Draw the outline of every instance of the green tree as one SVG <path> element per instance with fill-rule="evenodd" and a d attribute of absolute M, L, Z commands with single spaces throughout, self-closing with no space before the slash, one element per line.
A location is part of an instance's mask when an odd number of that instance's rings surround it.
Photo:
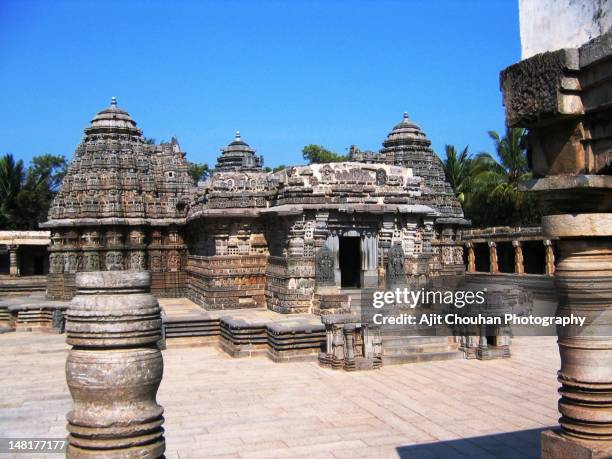
<path fill-rule="evenodd" d="M 18 195 L 21 190 L 25 177 L 24 165 L 22 160 L 16 161 L 12 154 L 5 154 L 0 160 L 0 228 L 5 229 L 16 229 L 13 225 L 14 218 L 18 211 L 17 202 Z"/>
<path fill-rule="evenodd" d="M 541 216 L 537 202 L 532 194 L 519 191 L 519 183 L 532 177 L 528 167 L 527 155 L 522 145 L 522 139 L 525 133 L 524 129 L 518 128 L 508 128 L 502 138 L 496 131 L 489 131 L 489 136 L 493 141 L 499 162 L 490 153 L 481 153 L 471 160 L 472 190 L 464 208 L 467 217 L 472 219 L 474 226 L 486 226 L 532 224 L 538 224 Z"/>
<path fill-rule="evenodd" d="M 347 156 L 338 154 L 327 149 L 319 145 L 311 144 L 304 147 L 302 151 L 303 158 L 309 162 L 309 164 L 320 163 L 338 162 L 347 161 Z"/>
<path fill-rule="evenodd" d="M 204 181 L 209 177 L 211 172 L 209 167 L 207 163 L 189 163 L 189 174 L 196 184 L 200 181 Z"/>
<path fill-rule="evenodd" d="M 269 173 L 270 172 L 274 173 L 284 169 L 287 167 L 284 165 L 278 165 L 273 168 L 271 167 L 266 167 L 265 166 L 264 171 Z"/>
<path fill-rule="evenodd" d="M 467 145 L 459 154 L 453 145 L 446 144 L 445 147 L 446 158 L 443 164 L 445 175 L 447 180 L 451 186 L 457 198 L 462 205 L 465 202 L 466 194 L 471 191 L 472 181 L 472 160 L 469 155 Z"/>
<path fill-rule="evenodd" d="M 12 155 L 6 154 L 0 161 L 0 227 L 10 229 L 37 229 L 39 223 L 45 221 L 52 201 L 60 186 L 67 169 L 67 163 L 65 157 L 47 154 L 34 157 L 26 171 L 23 165 L 23 161 L 15 161 Z"/>
<path fill-rule="evenodd" d="M 40 188 L 41 186 L 47 191 L 53 193 L 57 192 L 67 171 L 67 161 L 65 157 L 58 155 L 45 154 L 40 156 L 35 156 L 32 160 L 27 172 L 26 186 L 32 188 Z"/>

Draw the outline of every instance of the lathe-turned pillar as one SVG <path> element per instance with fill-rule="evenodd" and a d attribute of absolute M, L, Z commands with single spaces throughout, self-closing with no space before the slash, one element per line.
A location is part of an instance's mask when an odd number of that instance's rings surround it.
<path fill-rule="evenodd" d="M 476 271 L 475 266 L 475 256 L 474 247 L 472 242 L 467 242 L 465 246 L 466 246 L 467 252 L 467 260 L 468 262 L 467 267 L 467 271 L 471 273 L 475 272 Z"/>
<path fill-rule="evenodd" d="M 489 252 L 489 256 L 490 264 L 489 269 L 490 273 L 498 273 L 499 271 L 498 260 L 498 256 L 497 251 L 496 242 L 490 241 L 489 243 L 488 241 Z"/>
<path fill-rule="evenodd" d="M 18 245 L 11 245 L 8 247 L 9 253 L 9 275 L 15 277 L 20 276 L 19 267 L 19 260 Z"/>
<path fill-rule="evenodd" d="M 587 318 L 584 326 L 557 327 L 561 367 L 558 373 L 560 399 L 558 407 L 561 414 L 559 431 L 547 431 L 542 434 L 542 457 L 548 459 L 561 457 L 612 458 L 612 175 L 609 140 L 612 135 L 612 82 L 607 71 L 612 63 L 612 31 L 576 49 L 562 49 L 533 56 L 505 69 L 501 76 L 507 125 L 529 128 L 524 144 L 528 146 L 530 163 L 535 179 L 524 185 L 523 189 L 537 193 L 543 205 L 542 231 L 545 236 L 555 241 L 558 250 L 554 280 L 558 299 L 557 316 L 564 317 L 572 315 Z M 547 274 L 553 274 L 554 255 L 551 243 L 545 242 Z"/>
<path fill-rule="evenodd" d="M 559 301 L 557 315 L 586 317 L 585 327 L 558 327 L 558 341 L 561 360 L 561 368 L 558 373 L 558 379 L 561 384 L 559 406 L 561 417 L 559 421 L 564 435 L 591 443 L 608 442 L 612 449 L 612 238 L 612 214 L 583 214 L 546 216 L 543 221 L 544 228 L 547 234 L 559 237 L 557 243 L 559 254 L 554 281 Z M 602 229 L 593 231 L 597 227 Z"/>
<path fill-rule="evenodd" d="M 150 293 L 150 276 L 149 272 L 108 271 L 104 272 L 81 272 L 76 274 L 77 292 L 68 309 L 66 326 L 67 342 L 73 346 L 68 356 L 66 368 L 67 381 L 74 403 L 74 409 L 67 414 L 69 436 L 67 454 L 68 458 L 160 458 L 166 449 L 163 434 L 163 409 L 156 401 L 156 394 L 163 375 L 163 360 L 157 344 L 161 337 L 161 321 L 159 303 Z"/>
<path fill-rule="evenodd" d="M 524 274 L 524 259 L 521 242 L 517 240 L 511 242 L 514 248 L 514 273 L 519 275 Z"/>

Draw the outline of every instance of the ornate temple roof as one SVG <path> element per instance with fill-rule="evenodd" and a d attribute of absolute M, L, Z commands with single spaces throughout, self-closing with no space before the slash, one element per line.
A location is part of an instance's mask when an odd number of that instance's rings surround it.
<path fill-rule="evenodd" d="M 137 128 L 137 124 L 128 113 L 117 106 L 117 99 L 112 97 L 110 106 L 100 111 L 91 121 L 90 126 L 85 129 L 85 135 L 105 134 L 112 133 L 121 134 L 121 133 L 139 137 L 143 132 Z"/>
<path fill-rule="evenodd" d="M 341 162 L 288 167 L 275 173 L 256 172 L 215 172 L 205 187 L 198 187 L 199 193 L 190 207 L 187 219 L 191 220 L 205 216 L 253 216 L 261 214 L 297 214 L 307 209 L 335 209 L 341 211 L 363 213 L 413 213 L 431 216 L 440 216 L 436 210 L 419 202 L 422 188 L 422 178 L 413 176 L 412 169 L 386 164 L 367 164 L 356 162 Z"/>
<path fill-rule="evenodd" d="M 218 157 L 215 169 L 217 171 L 261 171 L 263 164 L 263 157 L 256 155 L 254 149 L 249 146 L 241 137 L 240 132 L 237 131 L 234 140 L 226 147 L 221 149 L 222 155 Z"/>
<path fill-rule="evenodd" d="M 433 207 L 446 217 L 457 218 L 463 218 L 463 212 L 459 203 L 455 198 L 452 188 L 446 179 L 442 162 L 431 147 L 431 142 L 421 128 L 409 119 L 408 115 L 405 111 L 402 121 L 393 128 L 383 143 L 383 147 L 379 154 L 384 162 L 411 168 L 414 174 L 423 178 L 426 188 L 422 199 L 422 203 Z"/>
<path fill-rule="evenodd" d="M 293 209 L 302 207 L 345 206 L 361 211 L 384 212 L 392 208 L 419 212 L 449 220 L 463 220 L 462 210 L 445 178 L 442 162 L 433 151 L 429 139 L 406 115 L 388 135 L 379 153 L 351 150 L 351 162 L 291 167 L 275 174 L 263 171 L 263 158 L 241 138 L 239 131 L 228 146 L 222 149 L 211 178 L 205 186 L 195 187 L 189 175 L 189 165 L 176 140 L 158 145 L 145 143 L 140 129 L 128 113 L 117 106 L 117 100 L 113 98 L 109 107 L 100 111 L 85 130 L 83 141 L 79 144 L 62 185 L 50 208 L 47 222 L 40 226 L 49 228 L 78 225 L 122 224 L 131 225 L 161 225 L 180 224 L 189 219 L 210 214 L 224 215 L 233 208 L 240 213 L 289 206 Z"/>
<path fill-rule="evenodd" d="M 410 120 L 407 112 L 404 112 L 402 121 L 394 126 L 392 131 L 388 134 L 386 139 L 383 143 L 384 148 L 399 145 L 404 145 L 417 144 L 429 146 L 431 143 L 425 134 L 421 130 L 419 126 L 415 124 Z"/>
<path fill-rule="evenodd" d="M 378 153 L 360 151 L 356 146 L 351 147 L 350 160 L 368 163 L 380 163 L 391 164 L 411 168 L 415 175 L 423 178 L 425 186 L 422 197 L 420 198 L 421 204 L 433 207 L 442 215 L 447 218 L 458 219 L 463 219 L 463 212 L 459 203 L 454 196 L 453 190 L 446 179 L 442 162 L 431 147 L 431 142 L 419 126 L 409 119 L 408 113 L 404 112 L 402 121 L 396 124 L 383 142 L 383 147 Z"/>
<path fill-rule="evenodd" d="M 114 97 L 110 106 L 99 112 L 85 130 L 85 136 L 77 148 L 61 187 L 50 208 L 47 222 L 42 227 L 53 227 L 78 225 L 119 224 L 141 225 L 154 224 L 176 224 L 184 221 L 194 184 L 188 172 L 189 166 L 176 140 L 158 145 L 145 143 L 141 131 L 127 112 L 118 107 Z"/>

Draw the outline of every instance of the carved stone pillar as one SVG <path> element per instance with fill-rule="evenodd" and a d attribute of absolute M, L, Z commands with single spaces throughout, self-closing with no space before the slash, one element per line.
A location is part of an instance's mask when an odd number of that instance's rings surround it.
<path fill-rule="evenodd" d="M 352 323 L 348 325 L 345 325 L 344 329 L 343 329 L 345 337 L 346 348 L 345 353 L 345 359 L 351 361 L 355 360 L 355 327 Z"/>
<path fill-rule="evenodd" d="M 341 325 L 333 324 L 332 353 L 332 358 L 331 365 L 333 369 L 342 369 L 344 365 L 345 355 L 344 341 L 343 332 L 343 326 Z"/>
<path fill-rule="evenodd" d="M 67 414 L 69 432 L 67 458 L 126 458 L 131 457 L 148 458 L 161 457 L 166 449 L 163 434 L 163 408 L 156 403 L 156 394 L 162 378 L 163 366 L 162 356 L 156 344 L 161 338 L 161 321 L 159 303 L 149 292 L 151 279 L 148 272 L 115 271 L 111 272 L 80 272 L 76 276 L 78 290 L 67 311 L 66 331 L 68 344 L 73 346 L 68 356 L 66 368 L 67 381 L 74 403 L 74 409 Z"/>
<path fill-rule="evenodd" d="M 495 242 L 490 241 L 489 243 L 488 241 L 489 250 L 490 270 L 489 268 L 490 273 L 497 273 L 499 272 L 497 251 Z"/>
<path fill-rule="evenodd" d="M 369 232 L 361 236 L 361 244 L 360 246 L 362 255 L 361 284 L 362 288 L 376 288 L 378 284 L 377 259 L 378 258 L 377 247 L 377 237 Z"/>
<path fill-rule="evenodd" d="M 557 315 L 563 318 L 572 314 L 586 318 L 585 326 L 557 328 L 561 365 L 557 378 L 561 384 L 559 405 L 561 430 L 542 433 L 542 458 L 567 457 L 612 458 L 612 173 L 609 140 L 612 135 L 612 82 L 607 71 L 612 63 L 612 33 L 607 33 L 576 49 L 563 49 L 536 55 L 504 70 L 501 76 L 507 125 L 530 128 L 527 140 L 534 177 L 523 189 L 539 193 L 546 215 L 542 220 L 543 233 L 549 238 L 557 238 L 558 258 L 554 279 L 559 303 Z M 547 245 L 547 266 L 553 263 L 552 247 Z"/>
<path fill-rule="evenodd" d="M 514 248 L 514 273 L 519 275 L 524 274 L 524 259 L 522 250 L 522 246 L 520 241 L 511 241 Z"/>
<path fill-rule="evenodd" d="M 553 248 L 551 240 L 544 240 L 543 242 L 545 246 L 545 270 L 546 274 L 552 276 L 555 272 L 555 260 Z"/>
<path fill-rule="evenodd" d="M 475 266 L 475 256 L 473 243 L 469 242 L 466 243 L 467 254 L 468 264 L 467 268 L 468 272 L 472 273 L 476 271 Z"/>
<path fill-rule="evenodd" d="M 491 352 L 488 346 L 487 338 L 486 333 L 486 326 L 482 325 L 480 329 L 480 333 L 479 342 L 477 353 L 477 357 L 482 360 L 486 360 L 491 358 Z"/>
<path fill-rule="evenodd" d="M 325 246 L 331 250 L 333 256 L 334 266 L 334 279 L 335 285 L 340 286 L 341 280 L 341 276 L 339 258 L 339 237 L 335 230 L 328 236 L 326 241 Z"/>
<path fill-rule="evenodd" d="M 585 327 L 558 327 L 558 340 L 561 359 L 561 368 L 558 373 L 558 379 L 561 384 L 559 406 L 562 417 L 559 422 L 564 436 L 584 440 L 595 445 L 601 441 L 607 442 L 608 454 L 612 454 L 612 239 L 596 237 L 576 237 L 580 234 L 588 234 L 592 222 L 599 220 L 602 224 L 598 233 L 612 235 L 612 219 L 610 215 L 581 214 L 546 216 L 543 221 L 545 232 L 561 237 L 558 242 L 559 252 L 555 282 L 559 300 L 557 315 L 562 317 L 573 315 L 586 318 Z M 570 219 L 575 223 L 568 228 Z"/>
<path fill-rule="evenodd" d="M 332 324 L 325 324 L 326 336 L 326 347 L 324 355 L 320 359 L 320 363 L 325 366 L 330 366 L 333 358 L 333 348 L 334 330 Z"/>
<path fill-rule="evenodd" d="M 18 246 L 12 244 L 9 248 L 9 275 L 15 277 L 20 276 L 19 267 L 19 259 Z"/>
<path fill-rule="evenodd" d="M 355 367 L 355 340 L 356 326 L 353 324 L 346 324 L 343 329 L 345 341 L 345 357 L 344 368 L 348 370 L 353 370 Z"/>

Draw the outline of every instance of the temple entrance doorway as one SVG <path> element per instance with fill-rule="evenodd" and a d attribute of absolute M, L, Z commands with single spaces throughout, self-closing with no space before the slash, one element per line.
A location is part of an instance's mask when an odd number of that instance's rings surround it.
<path fill-rule="evenodd" d="M 341 276 L 341 287 L 350 288 L 360 288 L 360 283 L 361 259 L 360 237 L 345 237 L 343 236 L 339 238 L 339 261 Z"/>

